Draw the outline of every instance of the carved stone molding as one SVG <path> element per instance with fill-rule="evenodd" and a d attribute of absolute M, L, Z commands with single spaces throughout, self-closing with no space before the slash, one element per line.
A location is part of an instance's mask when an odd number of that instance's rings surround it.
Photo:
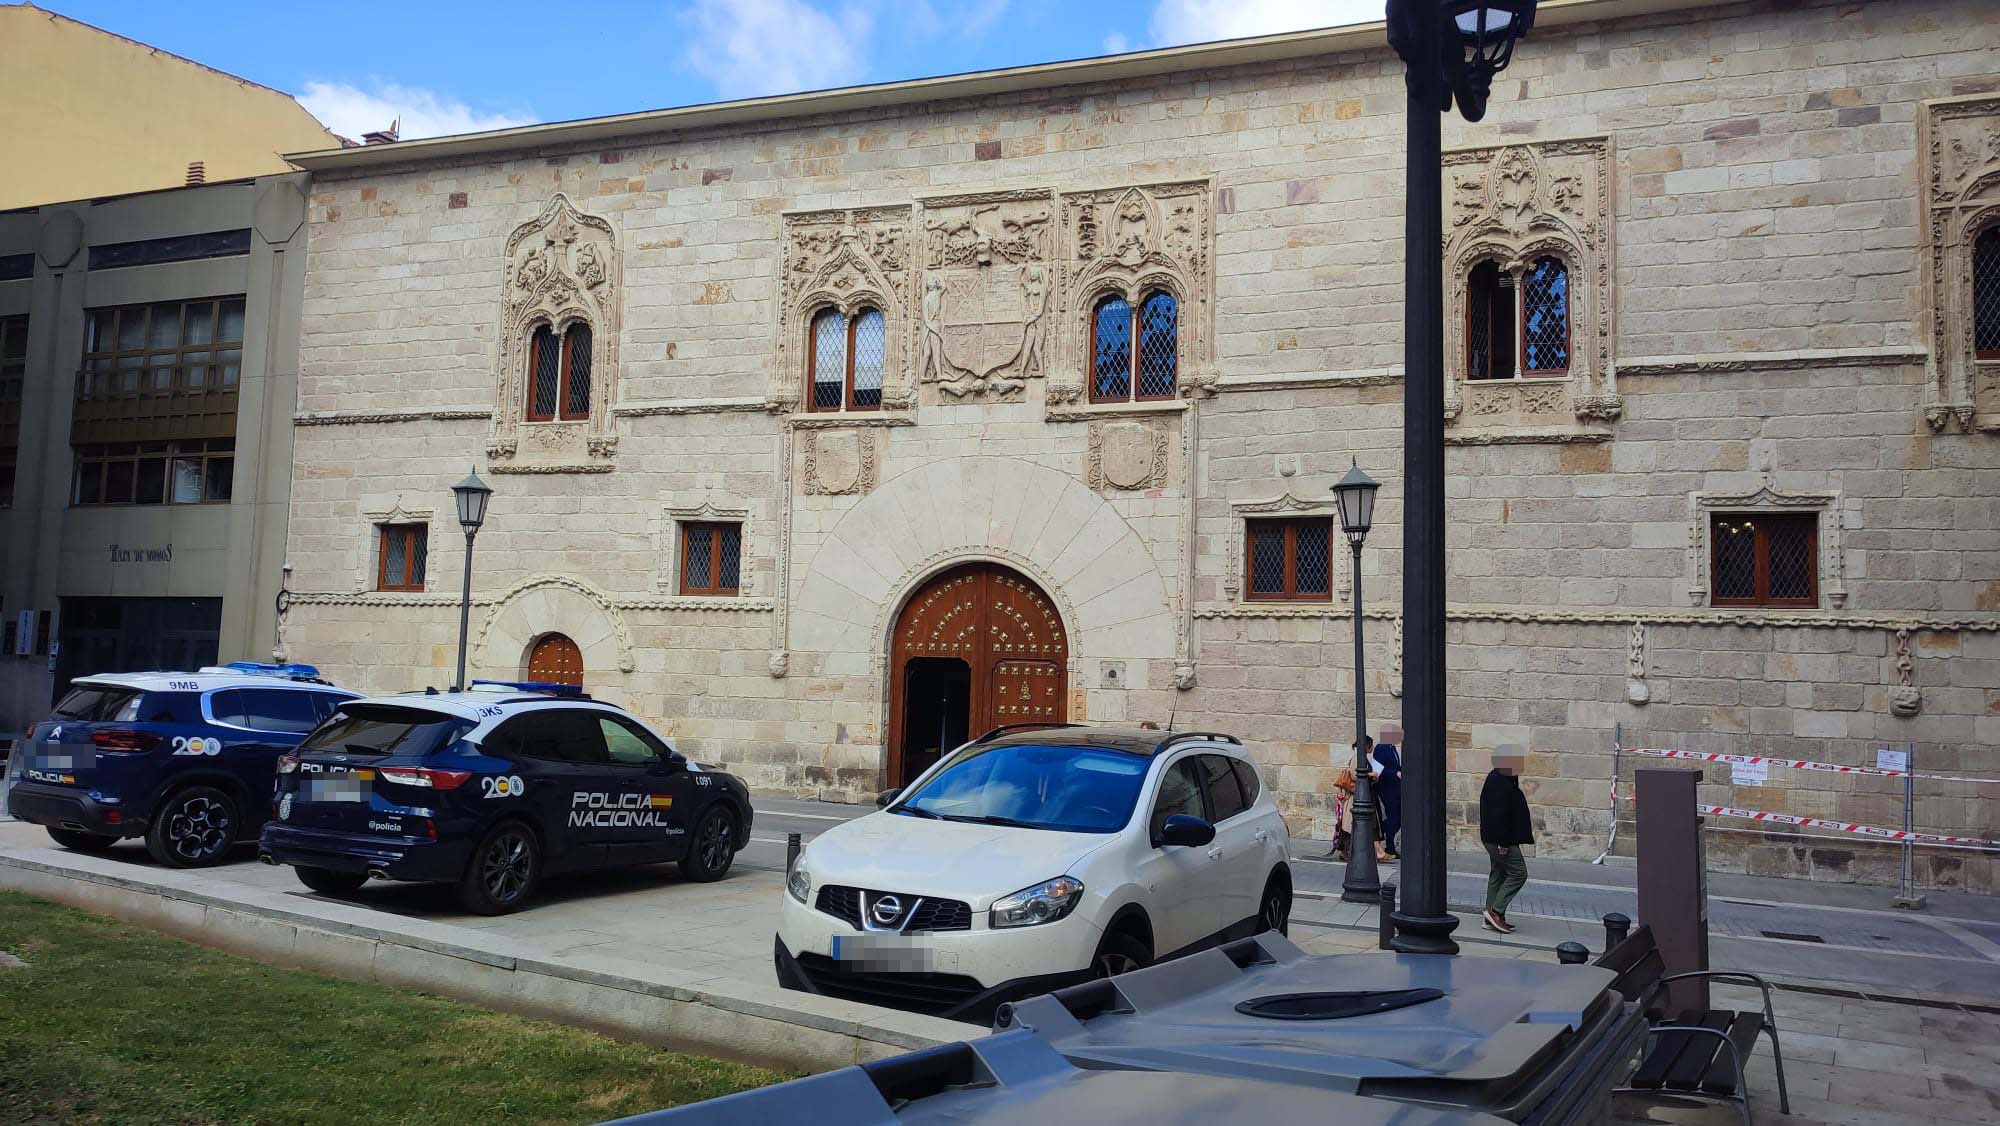
<path fill-rule="evenodd" d="M 612 473 L 616 466 L 608 462 L 564 463 L 518 463 L 496 462 L 488 465 L 487 472 L 497 475 L 538 475 Z"/>
<path fill-rule="evenodd" d="M 906 204 L 789 213 L 784 216 L 784 237 L 777 319 L 777 367 L 772 373 L 765 405 L 773 413 L 789 413 L 800 408 L 811 373 L 811 323 L 821 311 L 832 308 L 851 318 L 867 307 L 881 311 L 885 322 L 882 410 L 906 410 L 913 402 L 910 355 L 913 327 L 915 261 L 912 231 L 912 208 Z"/>
<path fill-rule="evenodd" d="M 354 590 L 360 592 L 370 590 L 378 578 L 377 561 L 379 556 L 382 524 L 425 524 L 426 587 L 428 587 L 428 562 L 435 558 L 433 520 L 435 509 L 427 507 L 411 508 L 403 506 L 401 496 L 391 499 L 389 506 L 364 508 L 359 514 L 364 526 L 362 535 L 357 538 L 364 553 L 357 558 L 353 556 Z"/>
<path fill-rule="evenodd" d="M 612 413 L 619 417 L 671 416 L 716 413 L 764 413 L 768 406 L 764 397 L 740 398 L 693 399 L 655 402 L 632 402 L 614 407 Z"/>
<path fill-rule="evenodd" d="M 1688 544 L 1686 558 L 1690 603 L 1699 606 L 1707 602 L 1710 585 L 1709 527 L 1712 515 L 1719 512 L 1767 512 L 1815 514 L 1818 526 L 1818 588 L 1831 608 L 1844 607 L 1846 600 L 1842 544 L 1841 496 L 1840 492 L 1792 493 L 1778 491 L 1767 484 L 1748 494 L 1694 493 L 1689 496 Z"/>
<path fill-rule="evenodd" d="M 1634 705 L 1644 705 L 1650 701 L 1650 688 L 1646 680 L 1646 624 L 1642 621 L 1633 621 L 1628 634 L 1627 663 L 1627 700 Z"/>
<path fill-rule="evenodd" d="M 1247 534 L 1246 521 L 1254 517 L 1295 515 L 1308 516 L 1327 516 L 1338 520 L 1338 505 L 1330 490 L 1324 499 L 1300 497 L 1289 490 L 1269 498 L 1231 501 L 1231 546 L 1225 553 L 1224 593 L 1232 597 L 1241 597 L 1245 585 L 1241 570 L 1243 549 Z M 1332 564 L 1336 571 L 1336 582 L 1345 583 L 1340 556 L 1351 554 L 1335 549 Z M 1215 616 L 1197 611 L 1196 616 Z M 1304 616 L 1321 616 L 1315 612 Z"/>
<path fill-rule="evenodd" d="M 1015 397 L 1025 388 L 1027 380 L 1047 375 L 1050 325 L 1057 306 L 1058 277 L 1053 254 L 1056 203 L 1052 190 L 1036 188 L 930 198 L 920 201 L 922 285 L 917 349 L 919 382 L 936 385 L 950 400 L 974 396 Z"/>
<path fill-rule="evenodd" d="M 691 596 L 657 597 L 607 596 L 606 604 L 621 611 L 679 611 L 769 613 L 775 611 L 775 600 L 768 598 L 720 598 Z M 291 602 L 295 605 L 363 606 L 374 607 L 459 607 L 461 598 L 458 594 L 368 591 L 359 593 L 341 592 L 291 592 Z M 491 606 L 497 600 L 496 596 L 475 593 L 470 602 L 475 607 Z"/>
<path fill-rule="evenodd" d="M 1616 364 L 1617 377 L 1700 374 L 1725 374 L 1789 370 L 1818 370 L 1830 368 L 1876 366 L 1926 362 L 1930 353 L 1921 347 L 1871 347 L 1863 348 L 1780 350 L 1633 358 Z"/>
<path fill-rule="evenodd" d="M 733 603 L 757 592 L 751 562 L 763 550 L 748 506 L 731 498 L 718 505 L 714 496 L 705 496 L 699 504 L 664 505 L 661 511 L 662 518 L 655 532 L 655 585 L 657 589 L 675 591 L 679 589 L 681 555 L 679 534 L 682 522 L 740 524 L 739 549 L 739 594 L 718 596 L 683 595 L 679 598 L 698 603 Z"/>
<path fill-rule="evenodd" d="M 1393 618 L 1392 637 L 1392 663 L 1389 690 L 1392 697 L 1401 698 L 1403 694 L 1404 648 L 1405 627 L 1403 616 L 1399 613 Z"/>
<path fill-rule="evenodd" d="M 1213 350 L 1214 259 L 1212 182 L 1204 179 L 1072 192 L 1061 195 L 1061 261 L 1064 317 L 1059 360 L 1048 389 L 1048 403 L 1059 406 L 1085 399 L 1084 390 L 1092 366 L 1090 318 L 1099 300 L 1108 294 L 1120 294 L 1136 307 L 1147 293 L 1157 289 L 1171 293 L 1177 301 L 1179 358 L 1176 381 L 1181 395 L 1190 397 L 1214 395 L 1218 379 Z"/>
<path fill-rule="evenodd" d="M 299 413 L 292 417 L 295 426 L 327 426 L 384 424 L 434 420 L 484 420 L 492 417 L 492 410 L 481 407 L 447 407 L 443 408 L 422 408 L 392 411 L 332 411 Z"/>
<path fill-rule="evenodd" d="M 1546 433 L 1552 420 L 1569 429 L 1605 429 L 1622 414 L 1611 353 L 1614 340 L 1612 280 L 1614 266 L 1612 144 L 1607 137 L 1590 137 L 1461 150 L 1444 154 L 1446 180 L 1446 414 L 1448 422 L 1464 430 Z M 1467 282 L 1474 266 L 1487 259 L 1517 277 L 1546 255 L 1562 260 L 1568 271 L 1569 362 L 1567 372 L 1545 379 L 1468 380 L 1466 369 Z"/>
<path fill-rule="evenodd" d="M 1642 619 L 1648 625 L 1676 625 L 1709 627 L 1778 629 L 1819 628 L 1863 630 L 1908 630 L 1913 633 L 2000 632 L 2000 614 L 1975 617 L 1857 615 L 1823 611 L 1776 611 L 1765 613 L 1748 610 L 1717 609 L 1709 610 L 1660 610 L 1647 612 Z M 1629 628 L 1635 618 L 1629 609 L 1563 610 L 1523 607 L 1461 604 L 1446 608 L 1449 620 L 1534 624 L 1608 625 Z M 1335 603 L 1312 604 L 1216 603 L 1196 607 L 1195 616 L 1200 619 L 1351 619 L 1351 609 Z M 1391 621 L 1399 612 L 1392 608 L 1366 609 L 1364 617 Z"/>
<path fill-rule="evenodd" d="M 1171 440 L 1167 428 L 1133 421 L 1092 422 L 1089 432 L 1086 460 L 1086 476 L 1091 488 L 1098 491 L 1117 490 L 1133 491 L 1163 487 L 1169 478 Z"/>
<path fill-rule="evenodd" d="M 557 192 L 536 217 L 514 229 L 504 245 L 506 267 L 499 319 L 500 367 L 488 456 L 497 462 L 571 467 L 528 471 L 575 472 L 574 464 L 612 456 L 616 440 L 612 411 L 620 379 L 618 352 L 622 311 L 622 261 L 611 221 L 578 210 L 565 194 Z M 587 324 L 591 339 L 589 413 L 582 422 L 526 422 L 531 338 L 544 325 L 560 339 L 570 325 Z M 493 472 L 509 471 L 495 463 Z"/>
<path fill-rule="evenodd" d="M 2000 360 L 1977 358 L 1973 335 L 1973 249 L 1978 236 L 2000 224 L 2000 93 L 1927 101 L 1922 119 L 1919 151 L 1924 183 L 1924 286 L 1931 327 L 1932 374 L 1925 418 L 1934 429 L 2000 431 Z"/>
<path fill-rule="evenodd" d="M 619 671 L 630 672 L 636 667 L 632 640 L 623 616 L 615 602 L 593 585 L 568 575 L 540 574 L 526 578 L 491 600 L 490 608 L 481 620 L 472 649 L 483 653 L 496 624 L 514 602 L 533 591 L 547 589 L 580 595 L 585 604 L 594 606 L 609 627 L 615 645 L 616 665 Z M 535 627 L 575 633 L 580 632 L 577 623 L 566 621 L 534 622 Z"/>
<path fill-rule="evenodd" d="M 800 487 L 807 495 L 850 495 L 865 494 L 874 488 L 879 478 L 878 440 L 872 430 L 809 430 L 801 432 L 801 461 Z"/>

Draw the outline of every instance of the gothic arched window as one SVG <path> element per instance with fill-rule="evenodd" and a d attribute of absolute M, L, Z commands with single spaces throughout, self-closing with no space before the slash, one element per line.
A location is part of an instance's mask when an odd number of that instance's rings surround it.
<path fill-rule="evenodd" d="M 1986 227 L 1974 243 L 1972 281 L 1974 346 L 1976 357 L 1983 359 L 2000 359 L 2000 224 Z"/>
<path fill-rule="evenodd" d="M 1483 259 L 1474 265 L 1467 276 L 1466 305 L 1466 379 L 1473 380 L 1511 379 L 1518 373 L 1527 376 L 1562 375 L 1569 369 L 1570 341 L 1569 272 L 1563 259 L 1544 255 L 1517 274 L 1502 268 L 1494 259 Z"/>
<path fill-rule="evenodd" d="M 812 321 L 810 341 L 810 392 L 807 409 L 815 411 L 850 410 L 872 410 L 880 408 L 884 376 L 887 339 L 885 317 L 879 310 L 864 307 L 851 318 L 836 309 L 828 308 L 816 315 Z"/>
<path fill-rule="evenodd" d="M 1570 351 L 1569 276 L 1567 265 L 1559 258 L 1547 256 L 1535 260 L 1524 273 L 1520 284 L 1522 363 L 1523 374 L 1554 374 L 1568 371 Z"/>
<path fill-rule="evenodd" d="M 579 322 L 570 325 L 559 339 L 549 325 L 539 325 L 532 335 L 529 348 L 528 399 L 526 417 L 529 421 L 580 420 L 589 418 L 591 400 L 592 334 L 588 325 Z"/>
<path fill-rule="evenodd" d="M 1171 293 L 1155 289 L 1144 296 L 1136 315 L 1130 302 L 1121 294 L 1108 294 L 1099 300 L 1093 312 L 1091 340 L 1092 374 L 1089 399 L 1096 403 L 1173 399 L 1176 392 L 1178 372 L 1178 301 Z"/>

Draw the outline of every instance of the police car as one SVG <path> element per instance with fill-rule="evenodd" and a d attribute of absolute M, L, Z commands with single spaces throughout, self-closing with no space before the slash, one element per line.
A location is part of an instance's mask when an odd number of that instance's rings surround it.
<path fill-rule="evenodd" d="M 58 844 L 81 852 L 102 852 L 124 838 L 143 836 L 154 858 L 174 867 L 202 867 L 222 862 L 233 843 L 254 839 L 267 811 L 278 759 L 343 702 L 360 696 L 327 684 L 310 665 L 240 662 L 193 671 L 96 675 L 76 679 L 48 718 L 32 726 L 17 751 L 8 803 L 13 817 L 43 826 Z"/>
<path fill-rule="evenodd" d="M 709 881 L 724 877 L 751 827 L 753 813 L 747 789 L 736 777 L 693 763 L 628 713 L 562 685 L 474 681 L 471 690 L 376 697 L 349 703 L 280 763 L 271 816 L 261 836 L 260 859 L 292 866 L 303 884 L 326 895 L 350 894 L 370 879 L 452 882 L 465 909 L 487 915 L 508 913 L 524 906 L 544 877 L 563 872 L 674 861 L 688 880 Z"/>

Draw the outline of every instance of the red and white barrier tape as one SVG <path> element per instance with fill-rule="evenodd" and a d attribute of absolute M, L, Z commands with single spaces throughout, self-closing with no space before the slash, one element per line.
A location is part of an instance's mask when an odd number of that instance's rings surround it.
<path fill-rule="evenodd" d="M 2000 785 L 2000 778 L 1973 778 L 1881 769 L 1873 767 L 1842 765 L 1811 761 L 1769 757 L 1700 752 L 1659 748 L 1629 748 L 1621 748 L 1628 753 L 1650 756 L 1746 765 L 1764 764 L 1808 771 L 1899 778 L 1910 776 L 1926 780 Z"/>
<path fill-rule="evenodd" d="M 1827 830 L 1869 837 L 1887 841 L 1920 843 L 1993 849 L 2000 849 L 2000 841 L 1973 837 L 1933 834 L 1892 829 L 1789 814 L 1741 809 L 1726 806 L 1697 804 L 1697 812 L 1710 816 L 1717 816 Z"/>

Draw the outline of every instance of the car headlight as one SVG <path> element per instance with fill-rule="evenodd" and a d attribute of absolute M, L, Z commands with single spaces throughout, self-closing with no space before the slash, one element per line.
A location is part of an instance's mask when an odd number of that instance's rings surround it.
<path fill-rule="evenodd" d="M 787 890 L 790 896 L 802 904 L 807 904 L 811 883 L 810 874 L 802 863 L 795 863 L 786 877 Z"/>
<path fill-rule="evenodd" d="M 995 929 L 1040 925 L 1060 920 L 1069 914 L 1081 899 L 1085 886 L 1073 877 L 1062 876 L 1006 896 L 996 901 L 990 909 L 989 926 Z"/>

